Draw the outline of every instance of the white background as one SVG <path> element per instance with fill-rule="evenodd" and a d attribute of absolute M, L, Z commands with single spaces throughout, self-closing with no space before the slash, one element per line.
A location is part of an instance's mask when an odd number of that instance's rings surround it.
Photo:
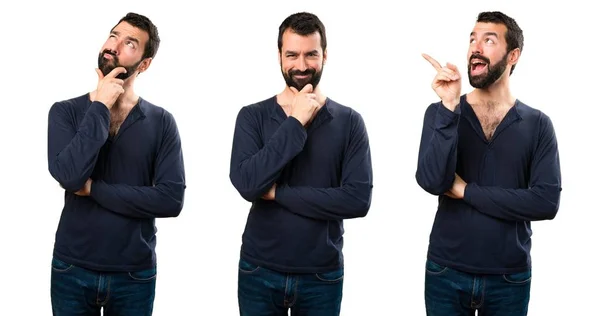
<path fill-rule="evenodd" d="M 51 258 L 55 232 L 63 204 L 63 192 L 47 171 L 47 113 L 53 102 L 78 96 L 95 88 L 97 54 L 114 24 L 130 10 L 149 16 L 158 27 L 162 42 L 152 66 L 137 79 L 136 91 L 148 100 L 169 110 L 176 118 L 182 138 L 188 185 L 184 209 L 178 218 L 157 220 L 159 269 L 154 315 L 237 315 L 237 266 L 241 237 L 249 207 L 229 182 L 229 162 L 235 117 L 241 107 L 277 94 L 284 86 L 277 59 L 278 25 L 291 13 L 310 10 L 321 18 L 327 28 L 329 60 L 324 69 L 322 89 L 328 96 L 362 113 L 370 136 L 374 174 L 373 206 L 366 218 L 346 221 L 345 247 L 346 269 L 342 315 L 424 315 L 424 262 L 437 199 L 419 188 L 414 178 L 422 120 L 427 105 L 438 100 L 430 87 L 435 71 L 420 55 L 424 51 L 443 63 L 449 61 L 457 64 L 463 73 L 463 92 L 471 91 L 465 74 L 468 37 L 479 11 L 500 10 L 515 18 L 524 31 L 525 45 L 522 57 L 511 79 L 512 92 L 524 102 L 547 113 L 553 121 L 559 143 L 564 187 L 559 215 L 552 221 L 533 223 L 533 277 L 529 315 L 590 315 L 598 298 L 600 278 L 595 261 L 599 239 L 598 175 L 597 160 L 591 153 L 597 143 L 595 124 L 598 120 L 598 25 L 590 7 L 577 0 L 554 5 L 517 1 L 438 1 L 382 2 L 370 0 L 357 4 L 317 1 L 261 3 L 257 1 L 218 1 L 202 4 L 172 0 L 153 3 L 148 1 L 94 2 L 24 1 L 9 9 L 4 2 L 1 9 L 0 85 L 1 131 L 0 307 L 2 315 L 51 315 L 49 284 Z"/>

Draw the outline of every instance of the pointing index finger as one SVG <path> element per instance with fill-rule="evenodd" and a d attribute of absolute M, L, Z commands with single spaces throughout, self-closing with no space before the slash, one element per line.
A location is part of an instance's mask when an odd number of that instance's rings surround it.
<path fill-rule="evenodd" d="M 424 53 L 422 53 L 422 55 L 436 70 L 440 70 L 442 67 L 440 63 L 435 60 L 435 59 L 428 55 Z"/>

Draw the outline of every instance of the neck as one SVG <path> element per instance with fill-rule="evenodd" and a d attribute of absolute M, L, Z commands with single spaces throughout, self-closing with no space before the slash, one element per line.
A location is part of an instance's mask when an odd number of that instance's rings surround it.
<path fill-rule="evenodd" d="M 118 97 L 114 104 L 111 108 L 117 110 L 128 110 L 132 108 L 137 104 L 139 100 L 139 96 L 135 92 L 133 86 L 133 80 L 130 81 L 129 78 L 124 83 L 123 87 L 125 91 Z M 89 93 L 90 100 L 94 100 L 97 91 L 95 90 Z"/>
<path fill-rule="evenodd" d="M 126 88 L 124 93 L 119 96 L 119 97 L 112 108 L 121 109 L 130 109 L 134 107 L 137 103 L 140 97 L 136 95 L 132 87 L 129 89 Z"/>
<path fill-rule="evenodd" d="M 282 106 L 285 108 L 291 106 L 292 102 L 293 99 L 295 94 L 294 93 L 290 88 L 289 86 L 285 86 L 284 90 L 280 93 L 277 96 L 277 102 Z M 320 105 L 324 105 L 326 101 L 327 97 L 326 96 L 322 91 L 318 85 L 313 91 L 312 93 L 316 95 L 316 99 L 317 101 Z"/>
<path fill-rule="evenodd" d="M 511 94 L 509 83 L 508 76 L 502 77 L 497 81 L 485 89 L 481 89 L 477 88 L 475 89 L 467 95 L 468 100 L 470 104 L 494 104 L 497 106 L 512 106 L 516 102 L 516 98 Z"/>

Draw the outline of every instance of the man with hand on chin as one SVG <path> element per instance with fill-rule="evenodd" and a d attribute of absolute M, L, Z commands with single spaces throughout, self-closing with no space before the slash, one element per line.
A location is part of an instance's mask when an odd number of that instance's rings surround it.
<path fill-rule="evenodd" d="M 290 308 L 293 315 L 339 315 L 342 300 L 343 260 L 343 220 L 366 216 L 370 207 L 372 186 L 372 173 L 369 143 L 365 125 L 359 113 L 326 97 L 320 88 L 319 83 L 327 56 L 327 43 L 325 29 L 318 17 L 310 13 L 296 13 L 285 19 L 280 26 L 278 42 L 280 67 L 287 86 L 282 92 L 265 100 L 242 108 L 237 117 L 234 134 L 230 170 L 230 180 L 243 198 L 252 203 L 242 240 L 238 279 L 238 299 L 240 315 L 284 315 Z"/>
<path fill-rule="evenodd" d="M 180 138 L 174 118 L 169 112 L 136 95 L 133 88 L 137 76 L 148 69 L 157 51 L 160 41 L 156 26 L 145 16 L 129 12 L 113 28 L 98 57 L 98 82 L 96 90 L 75 98 L 55 103 L 49 111 L 48 136 L 48 163 L 50 173 L 65 190 L 65 202 L 56 236 L 53 255 L 51 279 L 51 296 L 53 315 L 99 315 L 104 308 L 104 315 L 152 315 L 156 277 L 156 234 L 155 218 L 178 216 L 183 206 L 185 178 Z"/>
<path fill-rule="evenodd" d="M 432 87 L 442 101 L 430 105 L 425 113 L 419 153 L 416 180 L 425 191 L 438 196 L 439 205 L 431 233 L 426 265 L 425 296 L 427 315 L 474 315 L 476 309 L 480 315 L 527 315 L 531 280 L 531 221 L 552 220 L 558 212 L 561 189 L 561 175 L 557 142 L 551 119 L 542 112 L 525 104 L 510 93 L 509 80 L 523 49 L 523 33 L 515 21 L 501 12 L 481 12 L 470 35 L 470 46 L 467 57 L 469 83 L 476 89 L 461 96 L 461 76 L 456 66 L 449 63 L 443 66 L 430 56 L 423 54 L 437 72 Z"/>

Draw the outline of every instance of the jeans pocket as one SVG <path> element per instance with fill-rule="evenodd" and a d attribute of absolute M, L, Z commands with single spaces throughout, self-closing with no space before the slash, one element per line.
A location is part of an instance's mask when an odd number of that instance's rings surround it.
<path fill-rule="evenodd" d="M 62 273 L 66 272 L 70 270 L 74 267 L 74 265 L 66 263 L 54 257 L 52 259 L 51 266 L 53 271 Z"/>
<path fill-rule="evenodd" d="M 146 281 L 150 281 L 154 280 L 157 276 L 157 268 L 155 267 L 150 269 L 138 271 L 128 272 L 128 275 L 132 280 L 137 281 L 142 281 L 142 282 Z"/>
<path fill-rule="evenodd" d="M 426 267 L 425 265 L 426 272 L 432 275 L 440 275 L 446 271 L 447 271 L 448 267 L 438 264 L 430 260 L 427 260 L 426 263 Z"/>
<path fill-rule="evenodd" d="M 240 272 L 246 274 L 251 274 L 257 272 L 260 268 L 260 266 L 249 262 L 245 260 L 240 258 L 238 267 L 239 271 Z"/>
<path fill-rule="evenodd" d="M 342 281 L 344 277 L 344 270 L 345 269 L 342 268 L 327 272 L 325 272 L 315 273 L 316 278 L 321 281 L 329 283 L 336 283 Z"/>
<path fill-rule="evenodd" d="M 503 275 L 503 279 L 507 282 L 513 284 L 525 284 L 531 281 L 532 276 L 531 269 L 529 269 L 528 271 L 510 274 L 505 274 Z"/>

